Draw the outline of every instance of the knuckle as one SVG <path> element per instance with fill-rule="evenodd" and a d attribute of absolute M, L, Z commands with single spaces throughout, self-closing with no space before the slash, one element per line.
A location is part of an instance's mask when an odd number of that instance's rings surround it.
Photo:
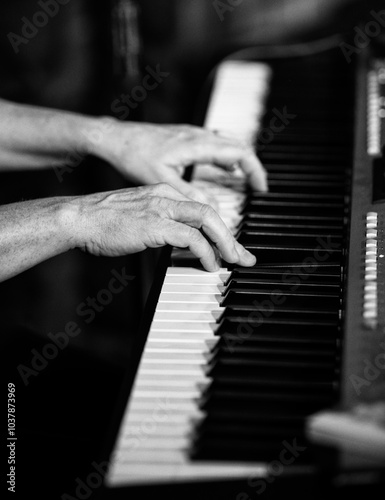
<path fill-rule="evenodd" d="M 190 226 L 186 226 L 187 229 L 186 234 L 187 237 L 190 244 L 198 244 L 202 242 L 202 237 L 199 231 L 194 228 Z"/>
<path fill-rule="evenodd" d="M 162 195 L 169 193 L 172 188 L 168 183 L 164 182 L 161 182 L 152 186 L 153 189 L 152 189 L 155 194 Z"/>
<path fill-rule="evenodd" d="M 178 125 L 177 130 L 178 135 L 180 139 L 187 142 L 191 141 L 191 142 L 196 140 L 198 135 L 199 135 L 200 129 L 201 128 L 197 127 L 191 125 L 185 124 L 180 124 L 182 125 Z"/>
<path fill-rule="evenodd" d="M 203 203 L 204 204 L 199 204 L 199 210 L 200 214 L 203 219 L 211 219 L 215 217 L 216 216 L 216 212 L 215 211 L 209 204 Z"/>

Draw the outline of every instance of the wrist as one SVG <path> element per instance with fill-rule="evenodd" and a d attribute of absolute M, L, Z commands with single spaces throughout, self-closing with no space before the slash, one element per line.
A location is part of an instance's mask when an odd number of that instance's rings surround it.
<path fill-rule="evenodd" d="M 109 137 L 113 137 L 117 126 L 117 121 L 115 118 L 107 116 L 102 116 L 100 117 L 86 119 L 82 125 L 80 133 L 81 149 L 87 154 L 95 156 L 107 160 L 111 153 L 108 147 L 111 141 Z"/>
<path fill-rule="evenodd" d="M 82 221 L 83 205 L 82 201 L 83 197 L 68 197 L 62 198 L 59 202 L 57 210 L 56 222 L 58 230 L 62 236 L 67 250 L 70 250 L 76 248 L 84 248 L 86 241 L 86 236 L 83 228 Z"/>

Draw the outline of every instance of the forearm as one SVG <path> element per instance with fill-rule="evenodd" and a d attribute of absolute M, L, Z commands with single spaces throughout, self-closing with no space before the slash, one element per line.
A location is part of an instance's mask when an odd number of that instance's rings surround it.
<path fill-rule="evenodd" d="M 75 208 L 70 197 L 57 197 L 10 204 L 0 206 L 0 281 L 10 278 L 26 270 L 43 261 L 78 246 L 73 233 L 73 224 Z"/>
<path fill-rule="evenodd" d="M 99 126 L 99 119 L 71 112 L 49 109 L 35 106 L 18 104 L 0 99 L 0 170 L 5 170 L 21 168 L 41 168 L 65 164 L 74 152 L 78 156 L 85 156 L 91 152 L 90 132 Z"/>

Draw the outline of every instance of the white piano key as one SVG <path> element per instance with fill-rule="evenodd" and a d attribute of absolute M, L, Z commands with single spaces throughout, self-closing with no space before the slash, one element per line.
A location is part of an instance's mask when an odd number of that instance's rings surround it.
<path fill-rule="evenodd" d="M 154 315 L 154 320 L 165 320 L 173 322 L 182 322 L 180 321 L 197 322 L 202 321 L 211 322 L 216 321 L 221 315 L 222 311 L 220 309 L 216 311 L 185 311 L 178 317 L 175 311 L 167 311 L 157 310 Z"/>
<path fill-rule="evenodd" d="M 153 340 L 154 339 L 159 338 L 163 340 L 168 340 L 177 339 L 182 341 L 185 336 L 189 336 L 188 338 L 193 341 L 198 340 L 209 340 L 213 338 L 214 334 L 211 329 L 203 330 L 197 330 L 193 331 L 191 330 L 182 332 L 178 329 L 171 330 L 157 329 L 151 329 L 150 333 Z"/>
<path fill-rule="evenodd" d="M 182 323 L 166 321 L 153 321 L 151 327 L 151 331 L 156 332 L 168 332 L 177 331 L 181 333 L 198 332 L 202 332 L 213 333 L 218 329 L 218 324 L 214 322 L 210 323 L 206 322 L 184 322 Z"/>
<path fill-rule="evenodd" d="M 146 369 L 143 370 L 139 369 L 134 385 L 142 383 L 145 384 L 152 381 L 157 380 L 159 384 L 165 383 L 169 383 L 172 385 L 174 380 L 178 382 L 183 386 L 183 384 L 193 386 L 198 385 L 204 387 L 207 381 L 206 379 L 202 378 L 202 375 L 182 375 L 176 379 L 174 376 L 167 373 L 160 373 L 155 376 L 150 373 L 146 373 Z"/>
<path fill-rule="evenodd" d="M 182 349 L 179 344 L 176 349 L 170 348 L 171 347 L 157 349 L 151 348 L 146 348 L 143 354 L 146 358 L 153 356 L 167 356 L 171 359 L 175 358 L 180 357 L 184 359 L 193 359 L 194 356 L 197 359 L 201 359 L 206 362 L 208 358 L 213 353 L 207 346 L 206 349 L 202 346 L 202 349 Z"/>
<path fill-rule="evenodd" d="M 159 460 L 160 463 L 174 463 L 181 460 L 181 455 L 183 455 L 187 452 L 185 449 L 164 450 L 156 449 L 148 450 L 150 449 L 141 448 L 139 451 L 132 446 L 126 448 L 122 447 L 118 454 L 118 460 L 120 465 L 134 463 L 150 464 L 154 464 L 154 462 Z M 130 440 L 128 443 L 130 444 Z"/>
<path fill-rule="evenodd" d="M 173 376 L 189 375 L 197 377 L 204 374 L 205 368 L 201 366 L 195 365 L 174 365 L 170 366 L 165 364 L 156 364 L 158 365 L 151 364 L 147 364 L 141 368 L 140 372 L 145 374 L 156 375 L 163 373 Z"/>
<path fill-rule="evenodd" d="M 157 311 L 163 311 L 174 312 L 181 315 L 180 317 L 182 320 L 184 312 L 196 312 L 219 311 L 224 309 L 219 305 L 219 302 L 209 302 L 205 303 L 201 302 L 178 302 L 168 301 L 166 302 L 158 302 L 157 307 Z"/>
<path fill-rule="evenodd" d="M 179 460 L 174 463 L 163 463 L 155 460 L 147 463 L 130 463 L 128 468 L 125 463 L 118 463 L 114 464 L 113 472 L 107 476 L 107 483 L 118 486 L 122 486 L 130 484 L 136 484 L 167 483 L 171 481 L 201 480 L 208 479 L 217 480 L 233 478 L 234 479 L 265 477 L 268 475 L 267 465 L 262 463 L 234 462 L 225 463 L 223 462 L 210 462 L 209 467 L 206 461 L 200 462 L 188 462 L 187 457 L 181 456 Z"/>
<path fill-rule="evenodd" d="M 169 350 L 158 350 L 154 351 L 146 348 L 142 356 L 143 361 L 150 363 L 154 360 L 158 360 L 160 362 L 173 362 L 182 363 L 184 362 L 195 363 L 198 361 L 205 364 L 208 358 L 208 353 L 202 352 L 192 352 L 190 351 L 185 353 L 181 352 L 173 352 Z"/>
<path fill-rule="evenodd" d="M 141 442 L 150 438 L 160 436 L 169 439 L 173 436 L 180 437 L 185 437 L 190 436 L 190 440 L 194 434 L 191 430 L 191 423 L 185 416 L 179 421 L 169 420 L 162 422 L 157 422 L 151 419 L 151 418 L 148 414 L 144 413 L 142 422 L 138 419 L 134 422 L 127 422 L 126 426 L 127 432 L 123 434 L 119 435 L 119 447 L 121 451 L 139 451 L 140 448 L 137 445 L 138 441 Z"/>
<path fill-rule="evenodd" d="M 178 412 L 188 414 L 190 415 L 195 413 L 197 404 L 193 401 L 183 400 L 169 400 L 168 403 L 168 412 Z M 134 410 L 146 411 L 144 410 L 153 412 L 157 410 L 155 406 L 153 401 L 144 398 L 138 399 L 134 398 L 130 404 L 130 409 Z"/>
<path fill-rule="evenodd" d="M 200 275 L 202 276 L 192 275 L 185 276 L 177 275 L 166 275 L 164 281 L 163 286 L 166 284 L 180 284 L 189 283 L 193 284 L 196 283 L 200 284 L 204 283 L 219 284 L 223 283 L 226 280 L 223 280 L 217 275 L 206 274 L 208 275 Z"/>
<path fill-rule="evenodd" d="M 220 294 L 224 291 L 225 287 L 220 284 L 204 283 L 178 284 L 173 284 L 165 283 L 162 288 L 162 296 L 164 293 L 187 294 Z"/>
<path fill-rule="evenodd" d="M 169 388 L 170 390 L 199 388 L 201 390 L 205 388 L 208 385 L 209 381 L 203 382 L 198 382 L 194 379 L 174 379 L 170 377 L 165 379 L 161 379 L 153 377 L 151 378 L 143 378 L 135 380 L 135 387 L 140 388 L 157 388 L 164 389 Z"/>
<path fill-rule="evenodd" d="M 132 407 L 130 410 L 129 418 L 123 421 L 125 425 L 121 428 L 122 436 L 127 436 L 131 431 L 132 426 L 139 425 L 143 432 L 143 428 L 148 420 L 153 421 L 158 425 L 163 426 L 169 425 L 172 429 L 173 426 L 185 426 L 191 430 L 191 422 L 199 421 L 204 417 L 205 413 L 197 408 L 192 412 L 179 412 L 174 410 L 170 413 L 159 414 L 159 415 L 153 413 L 153 410 L 150 411 L 146 410 L 138 410 Z"/>
<path fill-rule="evenodd" d="M 198 388 L 187 388 L 183 390 L 168 390 L 170 389 L 163 390 L 159 388 L 153 389 L 148 388 L 144 387 L 139 388 L 135 389 L 134 394 L 133 392 L 135 398 L 144 399 L 152 399 L 160 397 L 166 397 L 170 399 L 176 400 L 180 400 L 197 401 L 201 394 Z"/>
<path fill-rule="evenodd" d="M 176 451 L 178 450 L 185 451 L 189 445 L 190 437 L 187 433 L 186 435 L 179 436 L 177 435 L 172 437 L 168 436 L 164 437 L 160 436 L 152 436 L 148 437 L 141 442 L 141 450 L 152 450 L 150 451 L 159 450 L 172 450 Z M 124 440 L 122 444 L 124 445 Z"/>
<path fill-rule="evenodd" d="M 220 303 L 224 299 L 220 294 L 198 293 L 192 293 L 188 296 L 188 302 L 193 302 L 211 304 L 215 305 Z M 159 302 L 181 302 L 185 303 L 187 300 L 183 295 L 179 295 L 176 293 L 169 293 L 161 293 L 159 298 Z"/>
<path fill-rule="evenodd" d="M 203 350 L 206 350 L 208 348 L 213 348 L 219 340 L 219 336 L 214 337 L 210 335 L 206 334 L 205 336 L 199 335 L 200 338 L 196 338 L 196 333 L 193 337 L 189 336 L 182 337 L 181 339 L 180 335 L 175 335 L 174 338 L 170 338 L 162 332 L 157 332 L 156 336 L 151 335 L 151 341 L 152 345 L 156 345 L 157 343 L 162 344 L 166 343 L 170 345 L 173 345 L 177 348 L 189 348 L 194 349 L 199 347 Z"/>
<path fill-rule="evenodd" d="M 205 345 L 201 343 L 197 344 L 187 345 L 183 343 L 172 343 L 167 341 L 155 342 L 151 339 L 146 342 L 145 353 L 162 353 L 167 352 L 179 354 L 188 353 L 197 353 L 210 352 L 211 348 L 211 345 Z"/>
<path fill-rule="evenodd" d="M 198 276 L 208 276 L 206 275 L 214 276 L 218 276 L 222 279 L 227 277 L 231 273 L 225 268 L 221 268 L 217 271 L 211 272 L 195 268 L 185 267 L 169 267 L 166 272 L 166 276 L 174 275 L 183 276 L 191 276 L 189 275 Z"/>
<path fill-rule="evenodd" d="M 182 356 L 178 356 L 170 354 L 169 355 L 165 354 L 163 357 L 162 355 L 146 356 L 144 352 L 141 361 L 141 367 L 145 368 L 158 366 L 166 364 L 170 368 L 181 365 L 186 368 L 198 366 L 205 366 L 205 360 L 204 356 L 196 356 L 195 358 L 193 354 Z"/>

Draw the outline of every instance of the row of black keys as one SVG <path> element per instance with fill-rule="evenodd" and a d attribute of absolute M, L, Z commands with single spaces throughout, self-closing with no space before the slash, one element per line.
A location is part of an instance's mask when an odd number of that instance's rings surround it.
<path fill-rule="evenodd" d="M 282 111 L 286 108 L 291 115 L 285 127 L 277 133 L 260 135 L 257 142 L 258 155 L 268 172 L 269 193 L 250 195 L 242 210 L 242 220 L 236 235 L 237 240 L 258 257 L 255 268 L 234 268 L 225 284 L 222 300 L 223 312 L 218 319 L 215 333 L 219 339 L 209 355 L 205 369 L 211 381 L 197 403 L 206 416 L 196 424 L 192 441 L 191 456 L 200 459 L 269 461 L 278 459 L 286 443 L 297 443 L 301 450 L 296 456 L 296 463 L 312 463 L 314 447 L 309 446 L 304 432 L 306 416 L 322 408 L 331 407 L 338 400 L 340 356 L 342 334 L 343 286 L 352 148 L 352 119 L 351 92 L 347 74 L 322 57 L 277 64 L 267 109 L 271 109 L 263 121 L 267 131 L 276 110 Z"/>

